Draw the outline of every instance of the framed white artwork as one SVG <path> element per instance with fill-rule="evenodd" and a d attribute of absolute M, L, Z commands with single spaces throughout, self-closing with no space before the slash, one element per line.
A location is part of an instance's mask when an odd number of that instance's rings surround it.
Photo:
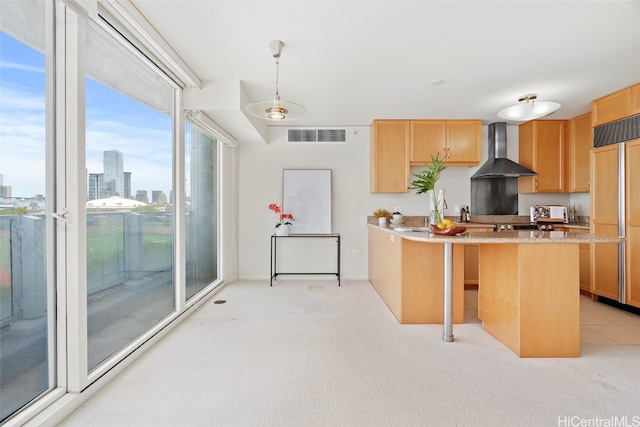
<path fill-rule="evenodd" d="M 331 169 L 283 169 L 283 212 L 290 213 L 296 218 L 292 223 L 291 234 L 316 234 L 331 233 L 331 173 Z"/>

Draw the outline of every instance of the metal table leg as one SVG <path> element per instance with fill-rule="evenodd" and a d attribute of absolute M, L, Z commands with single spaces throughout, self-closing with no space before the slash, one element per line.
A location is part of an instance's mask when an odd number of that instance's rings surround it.
<path fill-rule="evenodd" d="M 452 257 L 452 243 L 446 242 L 448 243 L 444 243 L 444 263 L 443 267 L 444 271 L 444 307 L 443 340 L 446 342 L 454 342 L 452 313 L 453 309 L 453 291 L 452 278 L 453 274 Z"/>

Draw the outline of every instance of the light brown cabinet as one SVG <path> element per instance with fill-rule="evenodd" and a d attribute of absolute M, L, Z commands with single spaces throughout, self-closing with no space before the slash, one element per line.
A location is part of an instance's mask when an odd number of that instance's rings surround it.
<path fill-rule="evenodd" d="M 580 290 L 589 293 L 591 292 L 590 287 L 591 280 L 590 279 L 591 275 L 590 268 L 590 244 L 581 244 L 579 246 L 579 270 Z M 558 231 L 562 231 L 576 233 L 588 233 L 589 230 L 584 229 L 567 228 L 561 226 L 554 228 Z"/>
<path fill-rule="evenodd" d="M 537 176 L 525 177 L 519 177 L 519 193 L 541 193 L 564 192 L 564 175 L 565 139 L 565 121 L 557 120 L 536 120 L 520 125 L 519 130 L 519 163 L 523 166 L 537 172 Z"/>
<path fill-rule="evenodd" d="M 629 115 L 633 115 L 640 114 L 640 83 L 637 84 L 631 87 L 631 103 Z"/>
<path fill-rule="evenodd" d="M 479 284 L 479 244 L 464 244 L 464 284 L 469 286 L 471 288 Z M 478 232 L 492 232 L 494 229 L 487 227 L 470 227 L 466 230 L 471 233 Z"/>
<path fill-rule="evenodd" d="M 618 236 L 618 145 L 610 145 L 592 150 L 591 159 L 591 233 L 603 236 Z M 618 243 L 603 243 L 601 244 L 592 244 L 590 253 L 591 261 L 591 293 L 616 300 L 618 299 Z"/>
<path fill-rule="evenodd" d="M 482 134 L 482 122 L 478 120 L 411 120 L 410 150 L 410 163 L 414 165 L 423 165 L 431 162 L 431 156 L 440 153 L 440 157 L 449 165 L 465 165 L 474 166 L 479 164 L 481 160 Z"/>
<path fill-rule="evenodd" d="M 404 193 L 409 192 L 410 169 L 409 162 L 409 151 L 410 123 L 405 120 L 375 120 L 371 125 L 370 166 L 370 192 L 375 193 L 379 192 L 390 193 Z"/>
<path fill-rule="evenodd" d="M 566 191 L 571 192 L 589 192 L 590 172 L 590 151 L 593 145 L 593 130 L 591 122 L 591 112 L 568 120 L 566 128 L 567 133 L 566 144 L 567 155 L 566 158 L 565 177 Z"/>
<path fill-rule="evenodd" d="M 598 99 L 592 102 L 592 123 L 594 127 L 628 117 L 636 114 L 640 114 L 640 83 L 613 93 Z"/>
<path fill-rule="evenodd" d="M 400 324 L 442 324 L 444 308 L 444 272 L 443 268 L 444 258 L 443 244 L 439 243 L 429 243 L 412 241 L 393 234 L 381 227 L 369 226 L 368 258 L 368 267 L 369 281 Z M 452 279 L 453 291 L 453 323 L 464 323 L 464 290 L 462 269 L 464 262 L 464 249 L 462 244 L 455 244 L 452 251 L 453 275 Z"/>
<path fill-rule="evenodd" d="M 626 245 L 626 303 L 640 308 L 640 198 L 640 140 L 635 140 L 625 144 L 626 154 L 626 236 L 627 240 Z"/>

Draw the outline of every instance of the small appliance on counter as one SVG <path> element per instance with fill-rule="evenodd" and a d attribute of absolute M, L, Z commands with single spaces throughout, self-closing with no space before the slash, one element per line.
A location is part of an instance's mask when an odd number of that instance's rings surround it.
<path fill-rule="evenodd" d="M 530 221 L 533 223 L 539 223 L 543 222 L 548 223 L 568 223 L 567 209 L 563 206 L 559 205 L 537 205 L 530 208 Z"/>

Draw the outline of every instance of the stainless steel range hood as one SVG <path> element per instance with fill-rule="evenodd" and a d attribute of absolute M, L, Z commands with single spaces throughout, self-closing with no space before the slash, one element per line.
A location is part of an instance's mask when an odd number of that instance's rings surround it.
<path fill-rule="evenodd" d="M 519 177 L 520 176 L 529 176 L 536 175 L 536 173 L 518 164 L 507 158 L 506 122 L 498 122 L 488 125 L 488 132 L 489 160 L 480 167 L 472 177 L 473 178 Z"/>

